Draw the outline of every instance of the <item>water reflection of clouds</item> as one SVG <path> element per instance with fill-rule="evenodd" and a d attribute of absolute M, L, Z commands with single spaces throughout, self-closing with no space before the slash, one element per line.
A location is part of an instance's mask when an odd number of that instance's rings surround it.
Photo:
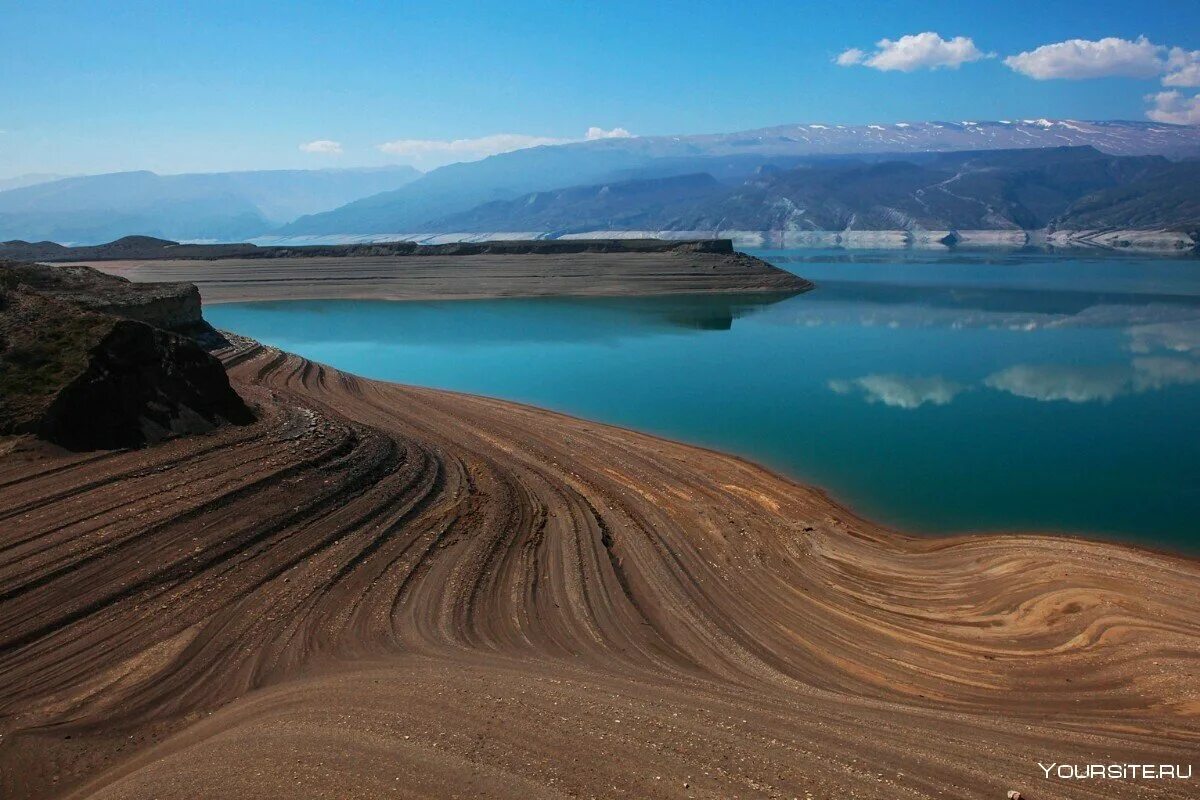
<path fill-rule="evenodd" d="M 1073 403 L 1108 402 L 1120 396 L 1160 390 L 1172 386 L 1200 383 L 1200 363 L 1186 359 L 1165 357 L 1134 358 L 1130 364 L 1098 367 L 1066 367 L 1059 365 L 1017 365 L 989 376 L 983 382 L 987 387 L 1021 397 L 1042 401 L 1064 401 Z"/>
<path fill-rule="evenodd" d="M 1200 320 L 1189 320 L 1185 321 L 1165 322 L 1131 327 L 1127 332 L 1130 340 L 1127 348 L 1134 353 L 1149 353 L 1159 349 L 1177 353 L 1200 353 Z"/>
<path fill-rule="evenodd" d="M 776 321 L 813 327 L 828 325 L 900 328 L 983 328 L 1026 332 L 1085 327 L 1122 329 L 1127 338 L 1123 349 L 1135 356 L 1130 361 L 1105 365 L 1017 364 L 985 376 L 977 386 L 1037 401 L 1079 403 L 1111 401 L 1118 397 L 1200 383 L 1200 307 L 1167 303 L 1103 304 L 1081 308 L 1073 313 L 1049 313 L 969 308 L 951 308 L 914 304 L 892 304 L 831 302 L 806 306 L 793 302 L 766 313 Z M 870 374 L 859 377 L 831 379 L 826 386 L 837 394 L 858 396 L 868 402 L 908 410 L 928 405 L 945 406 L 971 387 L 942 376 L 908 376 L 893 374 Z"/>
<path fill-rule="evenodd" d="M 863 303 L 827 303 L 803 305 L 803 296 L 773 308 L 762 309 L 759 318 L 764 323 L 810 327 L 849 325 L 866 327 L 971 329 L 978 328 L 1024 332 L 1064 328 L 1124 328 L 1145 338 L 1170 337 L 1179 342 L 1190 343 L 1191 349 L 1200 349 L 1200 308 L 1189 305 L 1155 304 L 1133 305 L 1095 305 L 1070 313 L 1055 313 L 935 307 L 923 305 L 894 305 Z"/>
<path fill-rule="evenodd" d="M 1046 364 L 1019 364 L 988 375 L 980 384 L 984 387 L 1019 397 L 1044 402 L 1064 401 L 1071 403 L 1108 402 L 1122 396 L 1158 391 L 1174 386 L 1200 384 L 1200 361 L 1187 358 L 1163 356 L 1136 357 L 1128 364 L 1081 366 Z M 945 406 L 970 387 L 940 376 L 912 376 L 872 374 L 856 378 L 831 380 L 826 383 L 830 390 L 840 395 L 857 395 L 869 402 L 911 411 L 924 405 Z"/>
<path fill-rule="evenodd" d="M 984 385 L 992 389 L 1009 393 L 1015 396 L 1042 401 L 1065 401 L 1075 403 L 1082 403 L 1094 401 L 1110 401 L 1127 390 L 1131 371 L 1119 366 L 1089 367 L 1067 367 L 1060 365 L 1022 365 L 1014 366 L 991 375 L 984 379 Z"/>
<path fill-rule="evenodd" d="M 910 410 L 929 404 L 937 406 L 949 404 L 965 387 L 941 376 L 910 376 L 874 374 L 846 380 L 834 379 L 827 382 L 828 388 L 836 393 L 845 395 L 856 394 L 861 396 L 868 402 Z"/>

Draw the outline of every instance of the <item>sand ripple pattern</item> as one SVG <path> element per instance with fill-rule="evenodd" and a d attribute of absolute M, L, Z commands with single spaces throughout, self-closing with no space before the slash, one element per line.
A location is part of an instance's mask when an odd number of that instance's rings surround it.
<path fill-rule="evenodd" d="M 510 403 L 368 381 L 272 349 L 250 346 L 224 354 L 238 389 L 263 412 L 260 423 L 133 452 L 73 454 L 18 450 L 0 458 L 0 791 L 7 797 L 1002 797 L 1012 787 L 1031 797 L 1187 797 L 1197 783 L 1045 781 L 1035 762 L 1189 763 L 1200 750 L 1200 569 L 1195 561 L 1074 539 L 1028 535 L 912 539 L 863 521 L 817 492 L 732 457 Z"/>

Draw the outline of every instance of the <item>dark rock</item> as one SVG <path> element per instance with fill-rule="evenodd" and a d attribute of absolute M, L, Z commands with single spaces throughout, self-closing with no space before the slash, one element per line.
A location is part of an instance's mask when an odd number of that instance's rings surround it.
<path fill-rule="evenodd" d="M 174 436 L 207 432 L 224 423 L 248 424 L 255 418 L 230 385 L 222 364 L 190 339 L 132 320 L 116 320 L 90 353 L 86 369 L 60 389 L 37 424 L 35 432 L 42 438 L 73 450 L 108 449 L 143 446 Z"/>
<path fill-rule="evenodd" d="M 225 423 L 244 424 L 253 421 L 253 414 L 229 384 L 224 368 L 195 338 L 164 329 L 169 326 L 207 340 L 221 337 L 201 319 L 199 295 L 192 284 L 134 284 L 86 268 L 0 262 L 0 434 L 30 434 L 74 450 L 106 449 L 144 446 L 177 435 L 205 432 Z"/>

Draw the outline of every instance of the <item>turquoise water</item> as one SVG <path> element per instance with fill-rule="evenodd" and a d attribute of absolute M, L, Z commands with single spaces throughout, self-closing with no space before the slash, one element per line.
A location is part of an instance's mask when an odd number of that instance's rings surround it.
<path fill-rule="evenodd" d="M 810 250 L 759 254 L 818 282 L 817 290 L 795 297 L 731 296 L 616 299 L 532 299 L 405 303 L 338 301 L 239 304 L 207 307 L 213 324 L 362 375 L 513 399 L 737 453 L 817 485 L 871 517 L 909 530 L 933 532 L 1017 529 L 1090 533 L 1196 552 L 1200 545 L 1200 260 L 1098 258 L 983 253 L 965 256 L 881 253 L 815 253 Z"/>

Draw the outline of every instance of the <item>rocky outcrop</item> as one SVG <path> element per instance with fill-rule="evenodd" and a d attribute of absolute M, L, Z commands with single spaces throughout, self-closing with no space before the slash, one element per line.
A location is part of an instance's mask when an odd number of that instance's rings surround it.
<path fill-rule="evenodd" d="M 247 424 L 253 421 L 252 413 L 230 385 L 223 366 L 191 339 L 132 320 L 115 320 L 89 352 L 85 368 L 56 393 L 33 430 L 40 437 L 73 450 L 113 449 L 148 445 L 174 436 L 207 432 L 225 423 Z"/>
<path fill-rule="evenodd" d="M 81 267 L 58 267 L 0 262 L 0 435 L 31 434 L 72 450 L 112 449 L 143 446 L 178 435 L 208 431 L 227 423 L 251 423 L 254 415 L 230 385 L 222 365 L 185 331 L 212 337 L 216 333 L 201 319 L 199 295 L 194 285 L 137 285 Z"/>
<path fill-rule="evenodd" d="M 47 267 L 43 265 L 0 260 L 0 287 L 22 288 L 67 302 L 86 310 L 138 321 L 169 330 L 186 331 L 203 324 L 200 294 L 194 285 L 187 283 L 137 283 L 84 266 Z"/>

